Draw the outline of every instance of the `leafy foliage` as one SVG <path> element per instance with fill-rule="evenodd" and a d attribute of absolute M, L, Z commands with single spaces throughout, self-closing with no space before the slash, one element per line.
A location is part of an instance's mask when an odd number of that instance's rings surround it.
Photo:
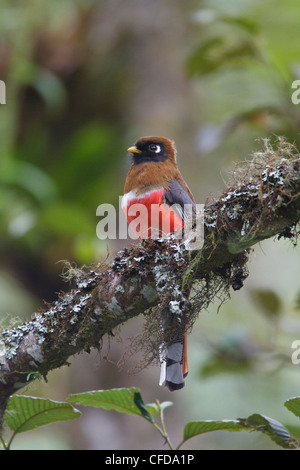
<path fill-rule="evenodd" d="M 259 431 L 266 434 L 275 442 L 280 446 L 286 448 L 296 448 L 287 429 L 280 423 L 270 418 L 258 414 L 254 414 L 246 419 L 214 421 L 205 421 L 191 422 L 186 425 L 184 429 L 184 439 L 182 443 L 195 436 L 208 432 L 224 430 L 231 432 L 246 431 Z"/>
<path fill-rule="evenodd" d="M 113 410 L 135 416 L 142 416 L 151 421 L 153 421 L 151 415 L 145 407 L 140 394 L 139 389 L 133 387 L 130 389 L 125 388 L 121 389 L 102 390 L 70 395 L 68 399 L 69 401 L 78 405 L 89 406 L 97 408 L 102 408 L 108 410 Z"/>
<path fill-rule="evenodd" d="M 298 417 L 300 418 L 300 397 L 294 397 L 296 398 L 292 398 L 286 401 L 284 405 L 285 405 L 287 409 L 293 413 Z"/>
<path fill-rule="evenodd" d="M 24 396 L 15 396 L 10 399 L 5 418 L 7 424 L 14 433 L 7 445 L 2 441 L 4 448 L 9 449 L 16 434 L 27 431 L 58 421 L 63 421 L 78 418 L 81 413 L 72 407 L 69 402 L 88 407 L 99 408 L 107 410 L 112 410 L 132 416 L 141 417 L 150 423 L 161 435 L 166 441 L 171 450 L 173 447 L 166 429 L 164 417 L 164 410 L 173 404 L 169 402 L 150 404 L 145 404 L 138 387 L 93 391 L 70 395 L 67 402 L 55 402 L 51 400 Z M 264 433 L 279 446 L 288 449 L 298 448 L 300 444 L 292 438 L 287 428 L 274 419 L 256 413 L 244 419 L 192 421 L 187 423 L 184 428 L 182 441 L 178 444 L 177 449 L 181 448 L 189 439 L 211 432 L 218 431 L 238 432 L 243 431 L 256 431 Z M 300 398 L 296 397 L 285 402 L 285 406 L 298 417 L 300 417 Z M 160 418 L 160 425 L 157 424 L 154 418 L 158 414 Z"/>
<path fill-rule="evenodd" d="M 282 309 L 282 303 L 278 295 L 272 290 L 267 290 L 258 289 L 250 291 L 253 299 L 264 313 L 269 317 L 273 318 L 279 315 Z"/>
<path fill-rule="evenodd" d="M 13 432 L 13 434 L 7 446 L 4 444 L 5 448 L 9 448 L 15 435 L 38 428 L 45 425 L 59 421 L 63 421 L 80 418 L 81 413 L 75 409 L 69 403 L 63 402 L 58 402 L 47 399 L 27 396 L 14 396 L 10 398 L 5 416 L 5 422 Z"/>

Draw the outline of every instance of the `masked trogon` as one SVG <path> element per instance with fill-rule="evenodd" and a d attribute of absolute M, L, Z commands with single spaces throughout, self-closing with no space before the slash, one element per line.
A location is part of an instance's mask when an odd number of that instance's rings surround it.
<path fill-rule="evenodd" d="M 195 211 L 195 202 L 192 194 L 182 177 L 177 166 L 175 145 L 173 141 L 163 137 L 151 137 L 139 138 L 134 145 L 127 150 L 132 156 L 132 165 L 127 175 L 122 202 L 122 206 L 131 228 L 140 239 L 149 238 L 162 238 L 175 231 L 183 229 L 186 213 L 185 208 L 191 208 Z M 184 384 L 184 377 L 188 374 L 186 332 L 177 336 L 172 343 L 161 349 L 161 368 L 160 385 L 166 385 L 171 391 L 183 388 Z M 137 208 L 136 204 L 140 204 L 144 210 L 138 212 L 130 209 Z"/>

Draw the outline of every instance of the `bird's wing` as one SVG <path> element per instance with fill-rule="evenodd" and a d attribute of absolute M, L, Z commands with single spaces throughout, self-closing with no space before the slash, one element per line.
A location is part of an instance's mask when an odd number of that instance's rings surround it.
<path fill-rule="evenodd" d="M 182 221 L 186 219 L 188 214 L 194 214 L 196 210 L 195 203 L 191 194 L 189 190 L 184 188 L 177 179 L 172 179 L 169 184 L 164 196 L 167 203 L 174 207 L 174 209 L 182 219 Z"/>

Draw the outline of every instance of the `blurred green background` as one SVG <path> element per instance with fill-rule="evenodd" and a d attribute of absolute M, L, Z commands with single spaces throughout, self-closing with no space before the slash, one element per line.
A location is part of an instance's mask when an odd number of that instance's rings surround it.
<path fill-rule="evenodd" d="M 1 260 L 0 264 L 1 326 L 10 326 L 30 318 L 31 313 L 55 299 L 59 291 L 70 289 L 61 276 L 63 259 L 81 265 L 112 257 L 125 241 L 105 242 L 96 238 L 96 207 L 103 202 L 118 205 L 129 163 L 126 150 L 141 135 L 162 135 L 176 140 L 179 166 L 199 204 L 219 195 L 226 184 L 235 161 L 244 160 L 261 147 L 256 138 L 282 135 L 299 146 L 300 107 L 291 103 L 291 83 L 300 77 L 300 4 L 293 1 L 223 0 L 151 0 L 1 0 L 0 79 L 6 82 L 6 104 L 0 105 L 0 174 Z M 281 421 L 299 436 L 298 423 L 283 406 L 284 400 L 300 394 L 300 367 L 291 363 L 291 342 L 300 338 L 299 249 L 284 240 L 269 240 L 256 247 L 249 263 L 250 274 L 245 286 L 218 310 L 219 302 L 200 314 L 189 341 L 190 373 L 183 391 L 172 394 L 158 386 L 159 368 L 155 366 L 134 374 L 139 358 L 128 358 L 129 338 L 139 331 L 143 319 L 133 319 L 104 344 L 101 354 L 94 352 L 73 358 L 70 365 L 48 374 L 49 383 L 36 382 L 21 393 L 63 400 L 70 393 L 127 386 L 139 386 L 145 402 L 171 399 L 175 406 L 166 410 L 166 426 L 175 445 L 181 439 L 183 424 L 189 420 L 238 418 L 258 412 Z M 83 416 L 76 422 L 55 424 L 16 437 L 14 448 L 47 449 L 165 449 L 162 440 L 145 421 L 112 412 L 83 409 Z M 185 448 L 220 449 L 271 449 L 276 447 L 260 434 L 218 432 L 190 441 Z"/>

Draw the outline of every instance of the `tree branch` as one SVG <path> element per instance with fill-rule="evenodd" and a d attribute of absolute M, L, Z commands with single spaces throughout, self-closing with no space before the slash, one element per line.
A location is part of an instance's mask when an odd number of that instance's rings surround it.
<path fill-rule="evenodd" d="M 291 238 L 296 237 L 296 225 L 300 218 L 300 160 L 296 148 L 280 139 L 275 151 L 266 140 L 262 152 L 255 154 L 253 160 L 239 165 L 233 174 L 233 182 L 220 198 L 205 208 L 205 238 L 202 250 L 188 251 L 184 243 L 176 241 L 173 237 L 167 240 L 146 240 L 130 249 L 121 251 L 110 265 L 101 264 L 81 270 L 74 270 L 77 280 L 75 289 L 61 295 L 55 303 L 42 313 L 36 313 L 31 320 L 15 328 L 2 330 L 0 334 L 0 407 L 4 411 L 8 397 L 40 375 L 45 377 L 49 371 L 66 364 L 69 357 L 94 347 L 99 348 L 101 338 L 117 326 L 153 307 L 177 302 L 178 309 L 187 317 L 187 323 L 192 324 L 196 314 L 212 300 L 221 291 L 227 291 L 231 287 L 236 290 L 242 286 L 247 274 L 246 264 L 250 247 L 260 241 L 277 235 Z M 187 293 L 194 284 L 199 284 L 189 302 Z"/>

